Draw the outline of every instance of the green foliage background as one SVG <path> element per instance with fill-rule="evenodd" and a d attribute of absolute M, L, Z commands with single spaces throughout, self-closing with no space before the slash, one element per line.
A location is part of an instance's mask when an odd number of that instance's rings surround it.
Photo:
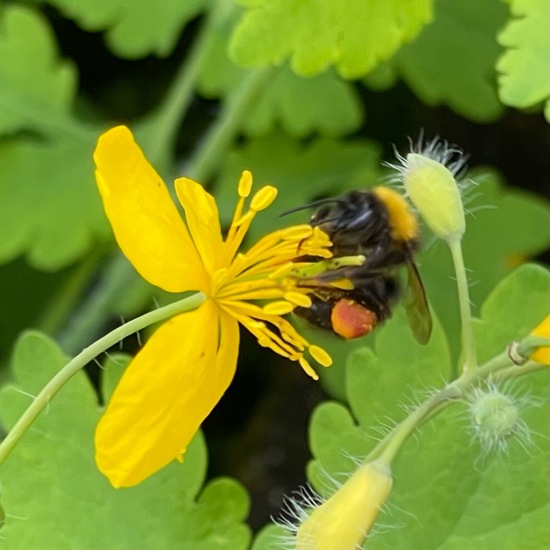
<path fill-rule="evenodd" d="M 550 119 L 549 4 L 544 0 L 341 0 L 200 0 L 0 1 L 0 372 L 0 420 L 7 431 L 31 399 L 66 360 L 119 322 L 171 299 L 140 280 L 117 250 L 94 184 L 92 153 L 98 134 L 121 121 L 130 125 L 149 158 L 169 183 L 177 174 L 195 177 L 215 193 L 225 222 L 232 211 L 239 171 L 250 168 L 257 183 L 270 182 L 280 189 L 275 209 L 262 213 L 250 236 L 251 240 L 285 223 L 306 220 L 304 212 L 282 220 L 275 214 L 315 199 L 381 183 L 388 173 L 380 163 L 408 150 L 407 137 L 440 135 L 470 152 L 475 182 L 466 198 L 469 214 L 464 246 L 481 357 L 498 353 L 510 340 L 522 337 L 548 313 L 548 273 L 540 266 L 518 266 L 531 258 L 547 265 L 549 240 L 547 123 Z M 354 468 L 349 456 L 364 456 L 372 447 L 379 429 L 405 417 L 403 406 L 458 373 L 460 350 L 458 309 L 449 253 L 427 234 L 418 260 L 437 325 L 428 348 L 418 348 L 411 338 L 400 310 L 375 337 L 344 343 L 304 325 L 305 334 L 331 350 L 336 364 L 323 373 L 322 388 L 245 339 L 236 382 L 204 427 L 211 458 L 199 434 L 183 465 L 173 464 L 138 487 L 115 492 L 97 472 L 93 462 L 93 429 L 126 359 L 118 356 L 77 376 L 66 386 L 0 469 L 0 497 L 6 516 L 0 535 L 0 544 L 7 549 L 112 548 L 248 548 L 252 533 L 279 512 L 283 495 L 305 481 L 307 417 L 312 413 L 309 441 L 314 458 L 307 469 L 311 483 L 324 494 L 330 489 L 326 475 L 344 478 Z M 540 372 L 509 391 L 532 396 L 524 417 L 533 434 L 531 447 L 511 441 L 508 455 L 485 456 L 470 440 L 464 411 L 450 409 L 427 426 L 403 450 L 395 465 L 395 489 L 369 548 L 521 548 L 537 550 L 548 547 L 548 375 Z M 254 549 L 267 548 L 278 529 L 271 526 L 255 538 Z M 138 342 L 127 340 L 124 350 L 134 354 Z"/>

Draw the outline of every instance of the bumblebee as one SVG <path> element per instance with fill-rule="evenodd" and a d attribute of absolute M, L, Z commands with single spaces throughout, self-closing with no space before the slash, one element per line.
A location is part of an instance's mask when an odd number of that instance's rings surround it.
<path fill-rule="evenodd" d="M 314 206 L 320 206 L 309 221 L 311 226 L 317 226 L 325 232 L 333 243 L 331 251 L 334 258 L 362 255 L 366 258 L 362 265 L 342 267 L 322 274 L 302 284 L 314 288 L 311 308 L 297 307 L 294 312 L 314 325 L 333 331 L 345 339 L 356 338 L 368 334 L 379 324 L 391 316 L 392 309 L 397 301 L 402 296 L 412 331 L 417 341 L 426 344 L 431 334 L 432 323 L 423 283 L 414 260 L 414 253 L 419 247 L 419 230 L 416 217 L 400 194 L 386 187 L 376 187 L 366 191 L 353 191 L 339 198 L 321 200 L 290 212 Z M 346 278 L 354 284 L 352 289 L 334 288 L 326 283 Z M 403 267 L 406 272 L 406 285 L 403 289 L 400 280 Z M 308 262 L 316 258 L 307 257 Z"/>

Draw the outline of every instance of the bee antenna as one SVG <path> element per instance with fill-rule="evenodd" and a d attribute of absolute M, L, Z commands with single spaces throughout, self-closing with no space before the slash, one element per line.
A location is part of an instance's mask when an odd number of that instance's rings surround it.
<path fill-rule="evenodd" d="M 335 203 L 339 202 L 339 199 L 333 198 L 327 198 L 323 199 L 320 199 L 304 205 L 291 209 L 285 211 L 278 215 L 281 217 L 300 211 L 317 206 L 324 204 L 331 203 Z"/>

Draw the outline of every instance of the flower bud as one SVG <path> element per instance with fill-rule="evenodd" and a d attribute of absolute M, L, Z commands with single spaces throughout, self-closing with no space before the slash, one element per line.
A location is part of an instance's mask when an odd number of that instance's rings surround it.
<path fill-rule="evenodd" d="M 295 550 L 356 550 L 365 540 L 382 506 L 385 502 L 392 488 L 392 479 L 390 470 L 388 465 L 377 460 L 363 465 L 343 484 L 337 492 L 312 512 L 297 530 L 295 545 Z"/>
<path fill-rule="evenodd" d="M 485 392 L 479 391 L 471 405 L 471 418 L 478 431 L 484 433 L 486 438 L 500 438 L 510 436 L 514 431 L 515 426 L 519 418 L 519 412 L 517 407 L 512 399 L 506 395 L 496 391 Z"/>
<path fill-rule="evenodd" d="M 416 153 L 409 153 L 406 158 L 406 162 L 403 172 L 403 182 L 409 197 L 430 229 L 437 237 L 449 241 L 460 239 L 465 231 L 465 216 L 461 196 L 453 173 L 443 164 L 422 154 Z"/>
<path fill-rule="evenodd" d="M 493 450 L 506 450 L 508 446 L 508 439 L 517 435 L 525 444 L 530 441 L 529 430 L 525 422 L 520 416 L 525 404 L 525 399 L 520 398 L 516 399 L 499 391 L 496 387 L 490 386 L 488 390 L 476 389 L 470 397 L 470 418 L 473 431 L 476 437 L 480 442 L 486 452 Z"/>

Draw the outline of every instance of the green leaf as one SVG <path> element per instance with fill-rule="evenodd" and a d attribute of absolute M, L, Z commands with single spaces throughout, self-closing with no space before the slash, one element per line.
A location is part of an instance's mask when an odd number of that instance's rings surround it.
<path fill-rule="evenodd" d="M 448 380 L 451 372 L 451 361 L 445 335 L 439 323 L 435 317 L 431 338 L 427 345 L 418 344 L 414 338 L 406 319 L 403 308 L 397 308 L 393 316 L 377 334 L 374 350 L 366 349 L 357 351 L 349 357 L 346 367 L 347 373 L 346 383 L 348 400 L 355 418 L 364 426 L 375 425 L 383 418 L 389 419 L 393 422 L 399 422 L 407 416 L 404 406 L 413 407 L 428 389 L 440 386 L 443 381 Z M 371 397 L 372 389 L 376 390 L 376 400 Z"/>
<path fill-rule="evenodd" d="M 251 136 L 269 133 L 278 124 L 289 134 L 296 137 L 302 137 L 316 132 L 328 136 L 338 136 L 357 129 L 363 121 L 362 107 L 358 96 L 353 87 L 340 79 L 331 70 L 311 78 L 299 78 L 286 64 L 277 69 L 268 87 L 251 109 L 246 118 L 243 130 Z M 230 35 L 235 23 L 237 13 L 233 11 L 219 17 L 212 23 L 205 47 L 206 52 L 200 68 L 198 83 L 199 92 L 206 97 L 212 98 L 224 97 L 229 104 L 246 72 L 231 61 L 226 52 Z"/>
<path fill-rule="evenodd" d="M 33 120 L 46 121 L 68 118 L 76 92 L 77 78 L 76 70 L 71 63 L 59 59 L 54 37 L 45 19 L 35 11 L 11 3 L 0 12 L 0 134 L 4 134 L 34 128 Z"/>
<path fill-rule="evenodd" d="M 539 550 L 548 546 L 550 539 L 547 522 L 549 467 L 547 459 L 549 422 L 548 399 L 549 372 L 541 372 L 500 390 L 511 395 L 528 395 L 527 411 L 522 415 L 532 433 L 533 445 L 515 438 L 510 441 L 508 454 L 483 456 L 483 449 L 470 442 L 464 421 L 465 411 L 459 415 L 450 410 L 424 428 L 418 441 L 408 443 L 395 464 L 396 490 L 389 504 L 392 522 L 405 521 L 408 545 L 403 544 L 403 533 L 389 531 L 381 541 L 374 537 L 372 548 L 392 547 L 397 548 L 438 548 L 448 550 L 486 548 Z M 485 360 L 503 351 L 511 340 L 522 336 L 537 325 L 548 312 L 550 297 L 550 277 L 547 271 L 537 266 L 528 265 L 518 269 L 498 285 L 484 304 L 481 318 L 476 324 L 476 338 L 479 359 Z M 407 514 L 414 514 L 415 520 L 407 519 Z"/>
<path fill-rule="evenodd" d="M 550 275 L 546 269 L 533 264 L 527 264 L 515 270 L 495 288 L 483 305 L 481 312 L 481 319 L 477 321 L 475 328 L 479 361 L 484 361 L 496 354 L 505 350 L 509 343 L 527 336 L 550 312 Z"/>
<path fill-rule="evenodd" d="M 251 535 L 242 523 L 248 511 L 247 497 L 241 486 L 232 480 L 218 480 L 211 483 L 195 501 L 203 483 L 206 470 L 206 449 L 201 435 L 196 437 L 189 448 L 183 465 L 174 462 L 134 488 L 114 490 L 95 467 L 93 446 L 94 430 L 102 411 L 98 405 L 96 395 L 86 375 L 82 372 L 76 374 L 54 398 L 1 467 L 2 504 L 6 512 L 6 521 L 2 533 L 2 547 L 8 549 L 37 548 L 44 549 L 73 548 L 126 550 L 132 548 L 173 548 L 219 550 L 229 548 L 246 549 Z M 11 427 L 32 399 L 66 362 L 66 358 L 52 341 L 38 333 L 28 333 L 19 340 L 14 353 L 13 366 L 15 382 L 0 391 L 0 418 L 6 428 Z M 114 364 L 108 361 L 104 367 L 110 372 Z M 112 388 L 116 372 L 106 385 Z"/>
<path fill-rule="evenodd" d="M 394 463 L 395 486 L 387 506 L 387 513 L 381 516 L 379 525 L 400 525 L 399 529 L 390 530 L 369 540 L 369 550 L 391 547 L 397 549 L 419 548 L 449 550 L 485 548 L 539 550 L 548 546 L 548 468 L 547 464 L 548 446 L 538 438 L 536 445 L 527 449 L 519 442 L 511 442 L 509 452 L 503 455 L 495 454 L 483 458 L 481 450 L 471 442 L 465 423 L 455 411 L 449 410 L 430 423 L 415 440 L 408 443 Z M 525 418 L 532 426 L 548 415 L 548 408 L 533 409 Z M 538 375 L 533 377 L 533 383 L 540 385 L 535 394 L 540 397 L 548 391 L 548 377 Z"/>
<path fill-rule="evenodd" d="M 106 31 L 106 41 L 112 51 L 120 57 L 136 59 L 152 54 L 162 57 L 170 54 L 177 42 L 185 25 L 205 9 L 211 0 L 165 0 L 156 3 L 145 0 L 98 0 L 91 2 L 84 0 L 48 0 L 48 3 L 58 8 L 65 17 L 75 20 L 79 26 L 88 31 Z"/>
<path fill-rule="evenodd" d="M 373 443 L 372 438 L 356 423 L 347 408 L 337 403 L 325 402 L 316 408 L 311 418 L 310 435 L 310 447 L 316 459 L 308 464 L 308 477 L 312 485 L 318 493 L 327 496 L 334 492 L 336 484 L 344 482 L 348 476 L 348 472 L 353 471 L 354 457 L 365 457 Z"/>
<path fill-rule="evenodd" d="M 342 405 L 327 403 L 318 407 L 312 416 L 310 434 L 310 446 L 317 461 L 310 464 L 308 471 L 309 477 L 316 489 L 325 495 L 335 489 L 327 484 L 327 471 L 339 484 L 343 482 L 354 463 L 350 457 L 364 457 L 372 450 L 378 440 L 407 415 L 406 411 L 418 403 L 429 388 L 438 387 L 450 374 L 450 360 L 446 338 L 438 322 L 434 318 L 434 330 L 428 346 L 421 346 L 413 338 L 403 310 L 399 308 L 395 312 L 393 318 L 377 330 L 374 350 L 364 347 L 350 354 L 347 361 L 345 382 L 347 396 L 353 415 Z"/>
<path fill-rule="evenodd" d="M 547 100 L 550 94 L 550 66 L 548 62 L 548 52 L 550 48 L 550 29 L 548 22 L 550 15 L 550 4 L 545 0 L 510 0 L 509 4 L 512 17 L 498 38 L 500 44 L 507 49 L 496 65 L 497 70 L 501 73 L 499 79 L 499 93 L 501 101 L 505 104 L 521 108 L 532 106 Z M 547 102 L 546 109 L 550 109 L 550 103 Z"/>
<path fill-rule="evenodd" d="M 496 42 L 496 33 L 505 20 L 506 9 L 500 0 L 486 0 L 482 3 L 475 0 L 440 0 L 436 5 L 434 22 L 426 27 L 415 41 L 404 46 L 389 63 L 424 103 L 434 106 L 442 104 L 447 105 L 463 116 L 479 122 L 490 122 L 502 115 L 503 109 L 498 99 L 494 79 L 494 66 L 501 49 Z"/>
<path fill-rule="evenodd" d="M 404 445 L 393 464 L 394 488 L 367 543 L 369 550 L 388 548 L 407 550 L 411 548 L 450 550 L 487 548 L 539 550 L 550 545 L 548 490 L 550 474 L 548 461 L 549 441 L 546 435 L 549 429 L 549 372 L 545 369 L 499 389 L 519 401 L 533 443 L 511 436 L 506 454 L 488 453 L 473 441 L 464 404 L 454 405 L 435 417 Z M 393 319 L 378 332 L 376 352 L 356 352 L 349 360 L 348 395 L 360 424 L 355 425 L 353 418 L 343 406 L 329 403 L 320 405 L 313 414 L 310 433 L 313 452 L 317 460 L 309 467 L 310 479 L 325 495 L 330 478 L 342 483 L 346 473 L 354 470 L 354 459 L 362 459 L 374 444 L 375 429 L 381 425 L 384 432 L 403 416 L 397 405 L 410 403 L 411 393 L 438 385 L 437 372 L 444 376 L 448 365 L 448 355 L 441 330 L 436 329 L 424 356 L 410 349 L 409 337 L 398 319 Z M 550 299 L 550 274 L 541 267 L 528 265 L 518 269 L 498 285 L 482 307 L 482 317 L 475 325 L 478 356 L 483 360 L 500 353 L 511 340 L 523 337 L 548 314 Z M 353 432 L 364 441 L 363 448 L 357 444 L 348 447 Z M 419 365 L 418 380 L 410 378 Z M 403 364 L 408 358 L 410 363 L 405 369 Z"/>
<path fill-rule="evenodd" d="M 71 64 L 59 59 L 53 35 L 45 19 L 33 10 L 11 4 L 3 10 L 0 31 L 0 135 L 13 134 L 0 142 L 0 217 L 4 229 L 0 243 L 0 262 L 5 262 L 23 254 L 27 255 L 31 264 L 39 269 L 52 270 L 57 269 L 75 261 L 88 249 L 93 240 L 103 240 L 110 235 L 93 178 L 92 154 L 99 128 L 85 126 L 72 116 L 76 82 L 76 72 Z"/>
<path fill-rule="evenodd" d="M 210 515 L 221 523 L 237 522 L 242 520 L 249 512 L 247 492 L 239 485 L 235 484 L 234 480 L 227 478 L 214 480 L 204 491 L 198 500 L 204 507 L 209 509 Z"/>
<path fill-rule="evenodd" d="M 0 262 L 5 262 L 25 252 L 31 265 L 40 269 L 54 270 L 72 263 L 82 255 L 97 237 L 103 240 L 110 238 L 110 232 L 93 178 L 92 154 L 94 146 L 94 141 L 63 140 L 53 143 L 41 143 L 19 139 L 0 143 L 0 217 L 3 221 L 4 230 L 0 242 Z"/>
<path fill-rule="evenodd" d="M 292 136 L 301 137 L 316 133 L 327 136 L 336 137 L 358 129 L 363 120 L 362 106 L 358 96 L 351 85 L 341 80 L 330 70 L 307 79 L 296 76 L 286 64 L 277 71 L 267 91 L 254 108 L 246 122 L 245 129 L 250 135 L 264 134 L 273 129 L 279 120 L 283 129 Z"/>
<path fill-rule="evenodd" d="M 420 30 L 432 18 L 432 2 L 428 0 L 416 0 L 405 2 L 401 0 L 342 0 L 338 2 L 319 2 L 315 0 L 240 0 L 248 8 L 235 32 L 231 43 L 230 52 L 236 62 L 246 67 L 253 67 L 282 64 L 290 57 L 292 70 L 301 76 L 310 76 L 323 72 L 329 65 L 334 65 L 341 76 L 348 79 L 362 76 L 374 68 L 379 62 L 392 56 L 402 44 L 413 39 Z"/>

